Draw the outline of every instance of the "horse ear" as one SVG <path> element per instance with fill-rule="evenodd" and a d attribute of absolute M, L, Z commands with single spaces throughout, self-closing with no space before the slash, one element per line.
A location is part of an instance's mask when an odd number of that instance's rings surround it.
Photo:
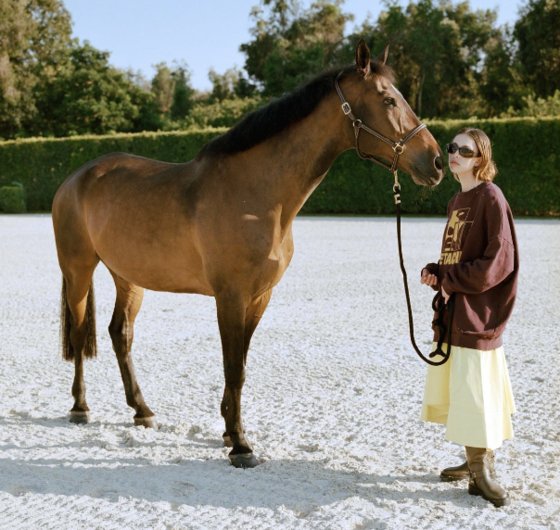
<path fill-rule="evenodd" d="M 389 52 L 389 45 L 387 44 L 384 50 L 378 59 L 382 64 L 386 64 L 388 58 Z"/>
<path fill-rule="evenodd" d="M 364 40 L 361 38 L 356 48 L 356 63 L 357 69 L 365 78 L 370 72 L 370 62 L 371 58 L 370 55 L 370 51 Z"/>

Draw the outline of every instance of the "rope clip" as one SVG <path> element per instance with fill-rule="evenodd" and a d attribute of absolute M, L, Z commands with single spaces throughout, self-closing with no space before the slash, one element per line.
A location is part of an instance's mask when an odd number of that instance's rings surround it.
<path fill-rule="evenodd" d="M 398 178 L 398 173 L 396 169 L 393 173 L 394 177 L 394 182 L 393 189 L 395 205 L 397 205 L 401 204 L 401 199 L 400 195 L 401 189 L 400 184 Z"/>

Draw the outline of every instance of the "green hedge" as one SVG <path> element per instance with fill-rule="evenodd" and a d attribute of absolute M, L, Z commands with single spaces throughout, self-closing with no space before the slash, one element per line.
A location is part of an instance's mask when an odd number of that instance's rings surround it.
<path fill-rule="evenodd" d="M 224 130 L 213 129 L 178 133 L 157 133 L 121 134 L 102 136 L 83 136 L 55 139 L 24 139 L 0 143 L 0 185 L 16 180 L 23 184 L 27 193 L 27 206 L 30 211 L 50 211 L 53 197 L 60 184 L 73 172 L 86 162 L 105 154 L 117 151 L 133 153 L 139 155 L 174 162 L 186 161 L 194 157 L 202 145 Z"/>
<path fill-rule="evenodd" d="M 0 186 L 0 212 L 7 213 L 24 213 L 26 209 L 25 192 L 22 185 L 13 184 L 12 185 Z"/>
<path fill-rule="evenodd" d="M 88 160 L 113 151 L 122 151 L 173 162 L 186 161 L 194 157 L 202 145 L 218 134 L 223 133 L 223 128 L 173 133 L 149 133 L 122 135 L 79 137 L 60 139 L 26 139 L 0 143 L 0 186 L 15 181 L 22 182 L 26 191 L 28 209 L 32 211 L 48 211 L 57 188 L 66 177 Z M 447 143 L 458 129 L 466 125 L 481 127 L 488 133 L 493 142 L 495 158 L 499 172 L 496 182 L 504 191 L 516 215 L 547 216 L 560 216 L 560 158 L 556 151 L 560 132 L 560 118 L 542 119 L 521 118 L 504 120 L 430 122 L 429 127 L 441 146 Z M 392 175 L 376 165 L 359 159 L 354 151 L 348 151 L 337 160 L 324 181 L 306 203 L 303 212 L 310 213 L 393 214 Z M 459 187 L 448 172 L 445 179 L 438 187 L 432 190 L 414 185 L 409 176 L 401 172 L 403 211 L 413 214 L 445 214 L 447 201 Z"/>

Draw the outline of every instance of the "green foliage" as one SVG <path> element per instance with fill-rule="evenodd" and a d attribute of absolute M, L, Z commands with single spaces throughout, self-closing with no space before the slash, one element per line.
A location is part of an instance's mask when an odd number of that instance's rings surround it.
<path fill-rule="evenodd" d="M 558 115 L 555 92 L 560 90 L 560 7 L 558 0 L 528 0 L 521 9 L 515 26 L 496 28 L 496 10 L 472 10 L 467 1 L 431 0 L 411 0 L 407 3 L 385 0 L 377 21 L 367 19 L 348 36 L 346 27 L 354 16 L 344 12 L 344 0 L 262 0 L 252 10 L 251 40 L 239 46 L 246 58 L 244 70 L 230 69 L 221 74 L 210 69 L 211 93 L 198 93 L 190 86 L 190 74 L 184 62 L 170 67 L 161 62 L 152 81 L 111 67 L 108 54 L 71 38 L 71 20 L 62 0 L 2 0 L 0 4 L 0 139 L 40 136 L 63 136 L 151 130 L 176 130 L 193 125 L 229 126 L 259 99 L 280 96 L 327 68 L 353 62 L 356 42 L 363 37 L 377 55 L 390 43 L 389 63 L 397 73 L 399 88 L 418 115 L 443 118 L 493 117 L 503 115 Z"/>
<path fill-rule="evenodd" d="M 387 9 L 382 11 L 375 26 L 368 22 L 357 32 L 373 44 L 373 51 L 379 53 L 388 43 L 390 47 L 389 62 L 398 74 L 398 87 L 418 115 L 431 117 L 441 116 L 466 118 L 477 114 L 482 106 L 478 85 L 482 82 L 480 70 L 490 42 L 499 38 L 500 34 L 494 27 L 496 13 L 490 10 L 472 12 L 466 2 L 455 4 L 442 1 L 420 0 L 415 2 L 410 1 L 405 9 L 396 3 L 390 3 Z"/>
<path fill-rule="evenodd" d="M 461 118 L 498 116 L 511 108 L 519 111 L 526 102 L 524 98 L 533 93 L 549 96 L 560 87 L 560 33 L 556 30 L 560 23 L 560 5 L 557 0 L 530 0 L 513 32 L 509 27 L 496 28 L 496 11 L 491 9 L 472 10 L 467 2 L 452 3 L 447 0 L 409 0 L 408 5 L 393 1 L 387 1 L 376 22 L 367 19 L 348 36 L 343 38 L 344 25 L 351 18 L 341 10 L 341 2 L 315 2 L 305 11 L 297 0 L 267 0 L 253 10 L 253 40 L 240 46 L 246 57 L 245 70 L 267 96 L 278 96 L 291 90 L 311 76 L 332 65 L 348 63 L 353 60 L 355 43 L 362 37 L 371 45 L 374 54 L 380 54 L 386 45 L 390 45 L 389 62 L 398 74 L 398 87 L 418 115 L 432 117 Z"/>
<path fill-rule="evenodd" d="M 185 124 L 189 126 L 194 126 L 198 128 L 217 127 L 231 127 L 237 122 L 246 114 L 254 110 L 262 104 L 262 100 L 256 96 L 252 98 L 229 98 L 222 101 L 210 102 L 200 102 L 195 105 L 188 119 Z"/>
<path fill-rule="evenodd" d="M 9 1 L 3 0 L 0 4 L 0 138 L 14 137 L 20 133 L 25 123 L 31 122 L 37 114 L 35 89 L 43 83 L 56 78 L 64 61 L 65 48 L 70 44 L 71 24 L 70 17 L 60 0 L 43 0 Z"/>
<path fill-rule="evenodd" d="M 178 66 L 173 73 L 174 83 L 174 88 L 173 99 L 170 111 L 170 115 L 173 120 L 178 120 L 186 118 L 190 113 L 194 104 L 193 99 L 194 91 L 190 86 L 190 74 L 186 66 Z"/>
<path fill-rule="evenodd" d="M 313 2 L 308 10 L 302 12 L 299 1 L 272 0 L 263 3 L 270 8 L 267 17 L 262 9 L 255 9 L 252 14 L 256 24 L 252 31 L 255 39 L 251 42 L 243 44 L 239 47 L 247 56 L 245 68 L 251 79 L 263 87 L 263 93 L 268 96 L 278 96 L 293 89 L 313 75 L 332 65 L 343 38 L 345 24 L 354 17 L 342 12 L 340 0 L 332 2 L 321 0 Z"/>
<path fill-rule="evenodd" d="M 520 108 L 523 104 L 523 97 L 528 90 L 523 81 L 515 55 L 515 42 L 510 30 L 507 26 L 503 31 L 496 33 L 488 42 L 486 46 L 486 55 L 481 73 L 479 88 L 482 99 L 482 103 L 476 113 L 482 115 L 493 117 L 503 114 L 507 109 Z"/>
<path fill-rule="evenodd" d="M 5 179 L 22 182 L 27 192 L 27 207 L 34 211 L 48 211 L 57 188 L 64 179 L 84 163 L 109 152 L 122 151 L 173 162 L 182 162 L 194 158 L 201 147 L 216 135 L 222 133 L 223 128 L 171 133 L 150 133 L 57 139 L 26 139 L 0 143 L 0 165 Z M 516 215 L 547 216 L 560 216 L 560 157 L 557 153 L 557 140 L 560 136 L 560 119 L 515 118 L 480 121 L 436 121 L 429 123 L 430 130 L 441 146 L 447 143 L 459 129 L 466 125 L 477 126 L 486 131 L 493 142 L 494 156 L 499 172 L 496 182 L 504 191 Z M 393 214 L 392 177 L 388 171 L 358 158 L 355 152 L 349 150 L 336 161 L 324 181 L 310 198 L 304 207 L 305 213 Z M 445 215 L 447 202 L 458 189 L 458 185 L 449 174 L 440 185 L 432 190 L 414 185 L 409 177 L 401 172 L 402 204 L 404 213 Z"/>
<path fill-rule="evenodd" d="M 154 90 L 142 86 L 130 75 L 109 65 L 109 53 L 97 50 L 87 42 L 83 44 L 71 39 L 71 19 L 60 0 L 0 1 L 0 139 L 27 136 L 65 136 L 90 133 L 104 134 L 116 131 L 134 131 L 159 129 L 165 125 L 165 120 L 179 120 L 187 117 L 192 107 L 193 94 L 187 69 L 181 65 L 168 72 L 170 79 L 168 85 L 156 75 L 153 83 Z"/>
<path fill-rule="evenodd" d="M 514 34 L 518 43 L 518 57 L 521 71 L 524 76 L 529 87 L 540 97 L 549 97 L 560 87 L 560 34 L 559 30 L 560 24 L 560 2 L 556 0 L 530 0 L 522 9 L 520 19 L 515 23 Z"/>
<path fill-rule="evenodd" d="M 74 44 L 67 57 L 68 61 L 57 77 L 44 84 L 38 92 L 37 102 L 38 116 L 27 128 L 33 133 L 59 136 L 90 133 L 101 134 L 117 131 L 133 131 L 140 112 L 139 107 L 148 95 L 143 96 L 141 89 L 129 81 L 122 72 L 109 65 L 109 52 L 101 52 L 87 43 L 83 45 Z"/>
<path fill-rule="evenodd" d="M 186 118 L 190 113 L 194 104 L 194 91 L 190 86 L 190 73 L 186 65 L 179 65 L 172 69 L 164 62 L 156 65 L 156 74 L 151 83 L 151 93 L 154 99 L 155 106 L 160 116 L 161 124 L 165 122 L 166 119 L 179 120 Z"/>
<path fill-rule="evenodd" d="M 236 68 L 230 68 L 222 74 L 218 74 L 214 69 L 210 69 L 208 76 L 213 86 L 209 99 L 210 103 L 220 102 L 228 99 L 239 98 L 247 98 L 254 97 L 256 92 L 256 87 L 247 80 L 243 75 L 243 73 Z"/>
<path fill-rule="evenodd" d="M 6 213 L 23 213 L 26 211 L 25 192 L 23 186 L 15 184 L 10 185 L 0 186 L 0 211 Z"/>
<path fill-rule="evenodd" d="M 156 74 L 153 79 L 151 85 L 157 108 L 160 114 L 164 115 L 169 113 L 172 106 L 175 87 L 175 82 L 173 73 L 166 63 L 163 62 L 156 65 Z"/>
<path fill-rule="evenodd" d="M 507 112 L 503 113 L 501 117 L 549 117 L 560 116 L 560 90 L 556 90 L 553 95 L 547 98 L 538 98 L 533 94 L 523 97 L 523 106 L 517 110 L 510 107 Z"/>

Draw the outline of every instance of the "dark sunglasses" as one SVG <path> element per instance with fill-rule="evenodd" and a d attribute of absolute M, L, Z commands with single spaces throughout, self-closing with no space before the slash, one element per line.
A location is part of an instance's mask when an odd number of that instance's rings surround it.
<path fill-rule="evenodd" d="M 474 151 L 469 148 L 465 146 L 460 147 L 457 143 L 453 142 L 446 145 L 447 153 L 452 154 L 456 153 L 458 151 L 460 156 L 467 158 L 472 158 L 478 156 Z"/>

